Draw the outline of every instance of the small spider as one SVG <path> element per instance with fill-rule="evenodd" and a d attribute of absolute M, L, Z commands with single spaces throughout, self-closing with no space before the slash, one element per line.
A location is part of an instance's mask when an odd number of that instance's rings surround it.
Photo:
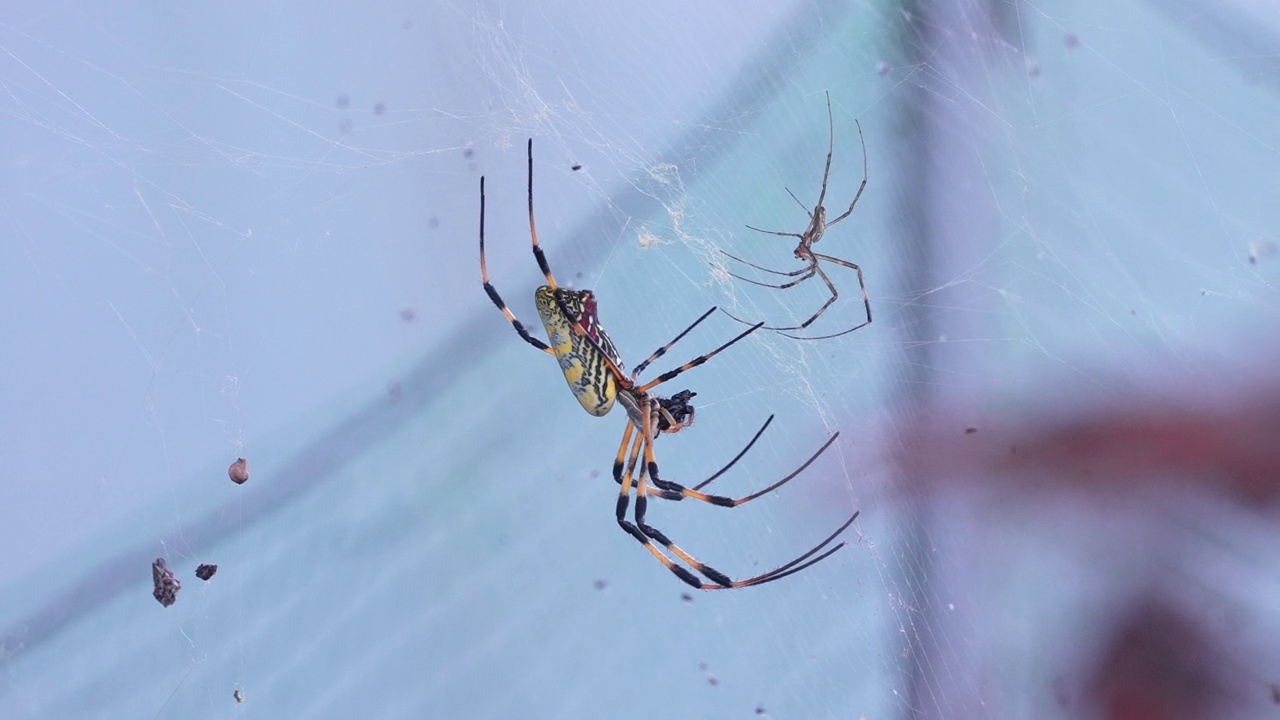
<path fill-rule="evenodd" d="M 725 255 L 736 261 L 774 275 L 796 279 L 779 284 L 766 283 L 729 273 L 733 277 L 755 285 L 777 289 L 786 289 L 800 284 L 816 275 L 822 279 L 832 296 L 808 319 L 799 325 L 782 327 L 767 327 L 763 329 L 779 331 L 785 336 L 795 339 L 812 340 L 832 338 L 850 333 L 872 323 L 872 314 L 861 268 L 857 264 L 813 251 L 812 247 L 821 240 L 826 229 L 847 218 L 853 211 L 868 182 L 866 146 L 859 123 L 855 120 L 862 146 L 864 165 L 864 177 L 848 209 L 842 214 L 828 222 L 824 205 L 834 145 L 834 128 L 829 93 L 827 99 L 829 122 L 829 146 L 819 198 L 812 212 L 787 188 L 787 192 L 810 216 L 810 224 L 803 233 L 765 230 L 748 225 L 749 229 L 768 234 L 798 238 L 799 242 L 793 252 L 796 258 L 807 263 L 806 267 L 790 272 L 776 271 L 750 262 L 723 251 Z M 780 331 L 804 330 L 828 309 L 839 297 L 837 289 L 820 266 L 820 260 L 853 269 L 857 274 L 866 313 L 866 321 L 837 333 L 818 336 L 796 336 Z M 733 318 L 746 324 L 742 319 Z"/>
<path fill-rule="evenodd" d="M 533 254 L 547 282 L 535 291 L 535 304 L 547 333 L 549 344 L 532 337 L 489 282 L 484 249 L 484 181 L 481 177 L 480 260 L 484 291 L 524 341 L 536 349 L 555 356 L 570 388 L 585 410 L 596 417 L 607 414 L 616 402 L 626 409 L 628 421 L 611 470 L 620 491 L 615 510 L 617 523 L 678 578 L 695 588 L 711 590 L 754 586 L 781 579 L 823 560 L 845 544 L 826 547 L 858 517 L 858 511 L 815 547 L 784 565 L 751 578 L 736 581 L 691 556 L 645 520 L 648 496 L 677 501 L 688 498 L 723 507 L 737 507 L 783 486 L 815 461 L 840 435 L 836 432 L 806 461 L 789 475 L 758 492 L 736 499 L 699 491 L 728 470 L 747 452 L 773 420 L 771 415 L 752 439 L 725 467 L 692 489 L 661 478 L 652 445 L 661 433 L 676 433 L 692 424 L 696 410 L 689 402 L 696 394 L 686 389 L 664 398 L 649 391 L 700 365 L 760 328 L 764 323 L 754 325 L 721 346 L 641 385 L 639 375 L 717 309 L 711 308 L 669 342 L 657 349 L 628 375 L 615 346 L 599 321 L 596 297 L 591 290 L 571 290 L 557 285 L 537 238 L 533 210 L 533 163 L 531 139 L 528 145 L 528 205 Z M 626 518 L 634 480 L 635 497 L 634 522 Z M 672 554 L 712 582 L 706 582 L 667 555 Z"/>

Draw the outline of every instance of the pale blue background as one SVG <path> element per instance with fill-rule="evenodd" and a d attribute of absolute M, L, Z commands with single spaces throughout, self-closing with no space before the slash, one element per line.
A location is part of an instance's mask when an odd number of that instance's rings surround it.
<path fill-rule="evenodd" d="M 1280 11 L 1273 2 L 1069 3 L 577 3 L 137 3 L 10 6 L 0 17 L 0 352 L 5 378 L 0 420 L 0 705 L 3 717 L 728 717 L 821 718 L 1074 716 L 1052 689 L 1075 654 L 1070 623 L 1118 597 L 1151 546 L 1120 541 L 1075 515 L 994 517 L 894 485 L 889 464 L 917 408 L 953 403 L 973 426 L 1135 387 L 1209 389 L 1275 363 L 1280 202 Z M 694 596 L 615 527 L 609 467 L 624 421 L 583 415 L 550 361 L 521 343 L 480 291 L 476 246 L 479 175 L 487 175 L 490 273 L 516 313 L 533 322 L 534 266 L 524 214 L 524 139 L 535 137 L 539 231 L 560 281 L 598 291 L 603 321 L 631 365 L 713 304 L 772 321 L 803 320 L 824 298 L 816 284 L 784 295 L 734 285 L 712 270 L 720 249 L 789 270 L 791 242 L 746 231 L 744 224 L 801 231 L 805 218 L 782 188 L 815 199 L 828 135 L 824 91 L 833 99 L 837 139 L 827 208 L 842 212 L 862 174 L 854 118 L 866 134 L 871 180 L 854 216 L 829 231 L 821 249 L 864 266 L 877 322 L 840 340 L 801 345 L 763 332 L 685 377 L 699 395 L 699 423 L 659 445 L 665 476 L 695 482 L 729 458 L 770 412 L 778 419 L 724 492 L 747 492 L 787 472 L 837 429 L 833 451 L 784 490 L 740 510 L 658 504 L 652 521 L 717 568 L 744 577 L 790 558 L 860 507 L 848 547 L 823 564 L 771 587 Z M 1275 527 L 1211 503 L 1183 521 L 1241 562 L 1212 581 L 1253 633 L 1277 627 Z M 718 314 L 672 351 L 676 363 L 724 342 L 740 326 Z M 150 597 L 150 561 L 163 555 L 185 583 L 177 604 L 165 610 Z M 853 277 L 836 275 L 843 297 L 816 328 L 841 330 L 861 312 Z M 248 485 L 230 484 L 224 468 L 240 454 L 253 464 Z M 191 575 L 199 561 L 222 567 L 208 585 Z"/>

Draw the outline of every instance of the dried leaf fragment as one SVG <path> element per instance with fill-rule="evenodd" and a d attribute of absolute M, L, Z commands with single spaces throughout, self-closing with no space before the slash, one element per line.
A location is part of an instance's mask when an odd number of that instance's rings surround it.
<path fill-rule="evenodd" d="M 180 582 L 167 567 L 164 558 L 157 558 L 152 564 L 153 578 L 153 597 L 164 606 L 169 607 L 175 603 L 177 594 L 181 587 Z"/>

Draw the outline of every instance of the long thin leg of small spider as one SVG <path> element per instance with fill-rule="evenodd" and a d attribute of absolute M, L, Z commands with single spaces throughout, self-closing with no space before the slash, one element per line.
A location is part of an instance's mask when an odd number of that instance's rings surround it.
<path fill-rule="evenodd" d="M 813 218 L 813 213 L 790 189 L 784 186 L 784 189 L 788 194 L 806 213 L 810 218 L 811 223 Z"/>
<path fill-rule="evenodd" d="M 872 322 L 872 314 L 861 268 L 856 264 L 837 258 L 816 253 L 812 253 L 816 263 L 820 259 L 855 270 L 857 276 L 866 314 L 866 321 L 840 332 L 818 336 L 799 336 L 780 333 L 792 339 L 810 340 L 829 339 L 847 334 L 866 326 Z M 829 305 L 833 303 L 838 295 L 834 286 L 823 271 L 817 271 L 832 292 L 832 296 L 827 302 L 811 319 L 804 324 L 795 328 L 784 328 L 784 330 L 801 329 L 818 317 Z"/>
<path fill-rule="evenodd" d="M 544 253 L 540 247 L 536 233 L 534 218 L 533 195 L 533 171 L 532 138 L 530 138 L 527 145 L 528 165 L 528 181 L 527 185 L 528 195 L 528 211 L 533 253 L 538 264 L 546 279 L 549 286 L 554 290 L 558 287 L 550 269 L 549 264 Z"/>
<path fill-rule="evenodd" d="M 788 194 L 809 216 L 811 232 L 815 221 L 815 212 L 823 207 L 829 172 L 831 164 L 834 139 L 833 125 L 829 95 L 828 92 L 827 99 L 829 118 L 829 150 L 827 156 L 820 196 L 813 212 L 788 188 L 784 188 Z M 803 240 L 805 236 L 801 234 L 761 229 L 746 224 L 749 229 L 759 232 L 781 236 L 795 237 Z"/>
<path fill-rule="evenodd" d="M 786 237 L 794 237 L 799 239 L 803 239 L 803 235 L 798 233 L 767 230 L 748 225 L 744 225 L 748 228 L 758 232 Z"/>
<path fill-rule="evenodd" d="M 731 277 L 735 277 L 743 282 L 754 284 L 761 287 L 770 287 L 774 290 L 785 290 L 789 287 L 794 287 L 812 277 L 817 270 L 818 266 L 817 263 L 797 271 L 797 274 L 804 273 L 800 278 L 790 282 L 781 284 L 765 283 L 751 279 L 735 273 L 730 273 Z M 764 331 L 793 331 L 800 328 L 800 324 L 793 328 L 783 327 L 772 328 L 765 324 Z M 725 314 L 745 325 L 750 325 L 751 323 L 724 309 Z M 781 273 L 776 270 L 771 270 L 760 268 L 766 272 L 781 275 L 789 275 L 792 273 Z M 808 322 L 813 323 L 812 318 Z"/>
<path fill-rule="evenodd" d="M 732 259 L 761 271 L 780 276 L 787 277 L 793 277 L 811 272 L 810 268 L 806 266 L 797 270 L 787 272 L 774 270 L 755 264 L 721 250 L 721 253 Z M 745 278 L 732 273 L 728 273 L 732 276 L 755 284 L 767 287 L 790 287 L 791 285 L 778 286 L 763 283 Z"/>
<path fill-rule="evenodd" d="M 802 324 L 795 326 L 766 326 L 762 329 L 776 331 L 797 330 L 805 327 L 817 319 L 828 306 L 834 302 L 836 296 L 834 288 L 820 269 L 815 259 L 802 272 L 807 273 L 798 279 L 784 284 L 769 284 L 745 278 L 732 273 L 730 275 L 751 284 L 776 289 L 784 290 L 800 284 L 816 275 L 821 275 L 833 294 L 820 310 Z M 724 311 L 726 315 L 743 324 L 750 324 L 745 320 L 739 318 L 728 311 Z"/>
<path fill-rule="evenodd" d="M 795 326 L 768 328 L 769 329 L 779 331 L 802 330 L 818 319 L 838 298 L 838 291 L 825 273 L 820 268 L 816 259 L 811 259 L 814 274 L 821 278 L 824 283 L 827 287 L 830 295 L 826 301 L 815 313 L 802 323 Z M 787 337 L 795 337 L 793 336 L 787 335 Z"/>
<path fill-rule="evenodd" d="M 787 289 L 798 285 L 809 279 L 816 271 L 812 270 L 812 264 L 810 266 L 799 271 L 794 274 L 775 271 L 770 271 L 777 275 L 788 276 L 800 275 L 799 279 L 790 282 L 779 284 L 766 283 L 741 276 L 731 272 L 727 274 L 733 277 L 753 285 L 775 289 Z"/>
<path fill-rule="evenodd" d="M 765 233 L 783 236 L 796 236 L 802 241 L 800 247 L 807 248 L 821 239 L 827 227 L 837 221 L 827 222 L 825 218 L 825 196 L 828 186 L 830 170 L 833 158 L 834 138 L 834 125 L 829 93 L 826 95 L 829 124 L 829 145 L 826 157 L 819 198 L 811 212 L 789 188 L 785 188 L 787 192 L 805 211 L 809 217 L 810 223 L 808 229 L 802 234 L 787 233 L 759 229 L 748 225 L 750 229 Z"/>
<path fill-rule="evenodd" d="M 718 495 L 707 494 L 688 488 L 676 483 L 660 479 L 656 472 L 656 465 L 650 468 L 649 474 L 655 487 L 659 489 L 656 494 L 668 500 L 679 500 L 687 498 L 704 502 L 721 507 L 737 507 L 760 497 L 781 487 L 800 474 L 829 448 L 840 435 L 836 432 L 808 459 L 795 470 L 778 481 L 754 493 L 736 499 Z"/>
<path fill-rule="evenodd" d="M 810 279 L 817 271 L 817 263 L 813 262 L 798 270 L 790 272 L 777 271 L 762 267 L 736 257 L 727 253 L 724 253 L 733 259 L 763 271 L 786 277 L 800 276 L 795 280 L 780 284 L 767 283 L 747 278 L 732 272 L 727 273 L 732 277 L 751 284 L 767 288 L 784 290 L 798 285 Z M 728 311 L 724 311 L 726 315 L 743 324 L 751 324 Z M 800 327 L 770 327 L 766 326 L 762 329 L 771 330 L 779 330 L 796 329 Z"/>
<path fill-rule="evenodd" d="M 859 121 L 855 120 L 859 135 L 864 161 L 864 176 L 852 202 L 846 211 L 831 221 L 822 221 L 820 229 L 815 222 L 815 213 L 824 207 L 825 197 L 833 155 L 834 133 L 830 102 L 828 93 L 829 131 L 829 149 L 826 159 L 820 195 L 814 211 L 810 211 L 789 188 L 785 188 L 789 195 L 804 209 L 810 220 L 809 230 L 804 234 L 767 230 L 748 225 L 746 227 L 758 232 L 787 237 L 800 238 L 803 244 L 811 245 L 820 240 L 825 229 L 848 217 L 853 211 L 868 182 L 868 169 L 866 145 Z M 813 237 L 807 244 L 803 242 L 807 236 Z"/>
<path fill-rule="evenodd" d="M 848 217 L 852 213 L 868 182 L 867 155 L 866 146 L 859 122 L 855 120 L 861 142 L 864 164 L 864 176 L 858 190 L 849 207 L 845 212 L 836 218 L 826 223 L 827 228 L 833 225 Z"/>
<path fill-rule="evenodd" d="M 826 223 L 821 216 L 824 211 L 824 203 L 833 156 L 834 136 L 834 128 L 829 93 L 827 93 L 827 101 L 829 120 L 829 146 L 824 168 L 823 178 L 819 197 L 812 211 L 788 188 L 784 188 L 793 200 L 804 209 L 810 220 L 810 225 L 807 233 L 800 234 L 766 230 L 747 225 L 748 228 L 763 233 L 800 238 L 804 242 L 806 238 L 812 236 L 810 244 L 820 239 L 826 226 L 834 223 Z"/>
<path fill-rule="evenodd" d="M 731 277 L 735 277 L 743 282 L 754 284 L 761 287 L 770 287 L 774 290 L 785 290 L 789 287 L 794 287 L 812 277 L 819 272 L 817 260 L 792 273 L 782 273 L 755 265 L 742 260 L 742 262 L 770 273 L 792 277 L 792 275 L 800 275 L 800 277 L 791 282 L 779 284 L 765 283 L 751 279 L 735 273 L 730 273 Z M 802 325 L 795 325 L 795 327 L 770 327 L 766 324 L 764 328 L 768 331 L 793 331 Z M 725 314 L 745 325 L 749 325 L 750 323 L 727 310 L 723 310 Z M 808 322 L 814 322 L 811 317 Z"/>
<path fill-rule="evenodd" d="M 832 163 L 834 143 L 834 125 L 829 92 L 826 92 L 826 98 L 829 121 L 829 147 L 824 168 L 823 179 L 819 197 L 815 207 L 815 213 L 819 208 L 823 208 L 829 175 L 830 169 Z M 813 213 L 810 213 L 812 219 Z"/>
<path fill-rule="evenodd" d="M 673 346 L 714 312 L 717 308 L 713 306 L 674 338 L 670 341 L 656 350 L 647 358 L 635 367 L 632 374 L 633 377 L 638 377 L 645 368 L 651 363 L 661 357 Z"/>
<path fill-rule="evenodd" d="M 672 379 L 683 373 L 704 363 L 726 349 L 762 327 L 764 323 L 759 323 L 750 327 L 745 331 L 717 348 L 686 363 L 676 368 L 663 373 L 647 383 L 635 389 L 635 392 L 644 393 L 655 387 Z"/>
<path fill-rule="evenodd" d="M 484 176 L 480 182 L 480 191 L 481 201 L 479 234 L 480 256 L 480 263 L 483 287 L 491 300 L 503 314 L 522 338 L 528 343 L 537 349 L 550 354 L 554 354 L 552 350 L 543 342 L 531 336 L 523 325 L 507 306 L 489 280 L 487 272 L 485 249 L 484 219 L 485 213 L 485 201 Z"/>

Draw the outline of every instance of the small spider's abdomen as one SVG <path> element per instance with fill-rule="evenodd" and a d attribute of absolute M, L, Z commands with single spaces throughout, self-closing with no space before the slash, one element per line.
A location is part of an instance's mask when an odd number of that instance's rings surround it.
<path fill-rule="evenodd" d="M 543 284 L 535 293 L 535 303 L 547 333 L 549 344 L 572 392 L 586 411 L 595 416 L 603 416 L 611 410 L 617 397 L 617 383 L 600 350 L 581 334 L 573 330 L 569 319 L 561 309 L 555 298 L 556 291 Z M 594 330 L 598 345 L 607 351 L 614 349 L 612 343 L 599 327 L 595 312 L 595 302 L 591 292 L 560 289 L 561 297 L 565 304 L 577 317 L 581 328 Z M 621 363 L 615 361 L 620 369 Z"/>

